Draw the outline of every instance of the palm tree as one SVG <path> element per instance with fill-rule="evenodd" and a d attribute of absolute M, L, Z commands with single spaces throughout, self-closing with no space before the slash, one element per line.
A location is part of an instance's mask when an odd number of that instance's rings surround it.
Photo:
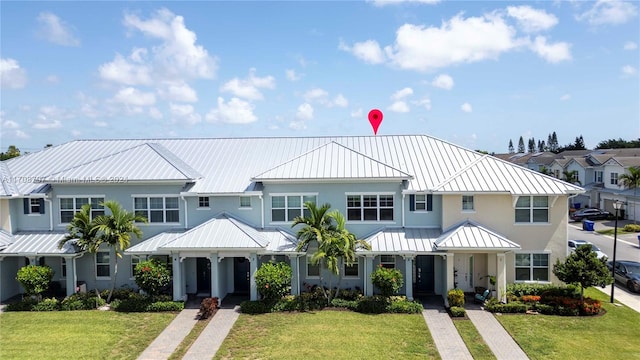
<path fill-rule="evenodd" d="M 569 171 L 565 170 L 564 172 L 563 170 L 563 181 L 569 182 L 569 183 L 581 185 L 581 183 L 578 178 L 578 172 L 577 170 L 573 170 Z"/>
<path fill-rule="evenodd" d="M 629 173 L 625 173 L 619 176 L 619 182 L 625 187 L 629 189 L 634 189 L 634 198 L 637 198 L 637 190 L 640 186 L 640 167 L 629 167 Z M 634 217 L 634 224 L 638 223 L 637 222 L 637 218 L 635 212 L 636 206 L 633 206 L 634 210 L 633 219 Z"/>

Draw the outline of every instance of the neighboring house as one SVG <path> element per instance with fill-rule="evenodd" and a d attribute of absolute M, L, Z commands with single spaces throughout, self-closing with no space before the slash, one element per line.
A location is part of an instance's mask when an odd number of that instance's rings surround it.
<path fill-rule="evenodd" d="M 358 251 L 358 261 L 354 266 L 341 265 L 342 288 L 358 288 L 368 295 L 376 293 L 369 276 L 377 266 L 399 268 L 406 280 L 401 292 L 411 298 L 420 294 L 445 294 L 455 286 L 470 292 L 477 286 L 489 287 L 487 275 L 497 276 L 497 293 L 503 297 L 507 282 L 557 282 L 550 268 L 556 260 L 566 257 L 568 199 L 585 191 L 580 187 L 490 156 L 484 155 L 429 136 L 401 136 L 351 137 L 110 140 L 84 140 L 74 141 L 6 161 L 0 168 L 6 174 L 0 199 L 3 230 L 0 234 L 0 299 L 6 299 L 21 292 L 14 276 L 20 266 L 30 263 L 49 264 L 55 271 L 54 278 L 72 295 L 80 283 L 87 288 L 108 288 L 113 275 L 115 255 L 109 248 L 94 254 L 78 252 L 74 247 L 56 248 L 69 222 L 84 204 L 92 204 L 92 216 L 104 215 L 103 200 L 117 200 L 125 209 L 147 216 L 149 223 L 140 225 L 145 237 L 134 241 L 119 263 L 117 285 L 134 287 L 133 268 L 142 259 L 153 257 L 166 262 L 172 270 L 174 300 L 183 299 L 189 294 L 203 294 L 221 297 L 236 292 L 258 298 L 253 274 L 262 263 L 272 260 L 288 262 L 293 268 L 292 294 L 303 292 L 306 284 L 318 284 L 321 270 L 309 261 L 314 249 L 296 251 L 295 229 L 290 228 L 293 218 L 305 214 L 304 202 L 329 203 L 347 217 L 347 229 L 371 245 L 371 251 Z"/>

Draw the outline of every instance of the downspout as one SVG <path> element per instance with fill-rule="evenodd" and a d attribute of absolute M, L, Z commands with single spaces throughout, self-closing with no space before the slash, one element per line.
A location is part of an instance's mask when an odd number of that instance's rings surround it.
<path fill-rule="evenodd" d="M 52 202 L 50 199 L 46 198 L 43 200 L 49 204 L 49 216 L 50 224 L 49 231 L 53 231 L 53 211 Z"/>
<path fill-rule="evenodd" d="M 405 196 L 406 196 L 403 192 L 402 194 L 402 209 L 401 213 L 402 221 L 402 226 L 404 229 L 405 225 Z"/>
<path fill-rule="evenodd" d="M 259 198 L 261 202 L 261 228 L 264 229 L 264 222 L 265 224 L 264 217 L 264 202 L 263 195 L 259 195 Z"/>
<path fill-rule="evenodd" d="M 185 215 L 184 217 L 185 221 L 184 228 L 187 229 L 188 229 L 188 214 L 187 201 L 184 196 L 185 195 L 181 195 L 180 197 L 183 201 L 184 203 Z"/>

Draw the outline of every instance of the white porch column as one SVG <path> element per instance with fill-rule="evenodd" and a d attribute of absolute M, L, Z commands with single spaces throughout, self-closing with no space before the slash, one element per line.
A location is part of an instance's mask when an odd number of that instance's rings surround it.
<path fill-rule="evenodd" d="M 173 301 L 180 301 L 184 300 L 183 297 L 182 272 L 182 263 L 180 259 L 179 253 L 172 254 L 173 276 Z"/>
<path fill-rule="evenodd" d="M 454 253 L 445 253 L 445 264 L 446 270 L 445 274 L 446 280 L 444 283 L 445 284 L 445 288 L 442 294 L 443 298 L 444 298 L 445 306 L 449 306 L 448 301 L 447 294 L 449 290 L 454 288 L 455 279 L 454 276 Z"/>
<path fill-rule="evenodd" d="M 497 253 L 497 276 L 496 280 L 497 290 L 497 294 L 496 294 L 501 302 L 506 302 L 506 264 L 505 253 Z"/>
<path fill-rule="evenodd" d="M 289 255 L 289 256 L 292 272 L 291 291 L 291 295 L 299 295 L 300 293 L 300 282 L 299 263 L 299 259 L 298 255 Z"/>
<path fill-rule="evenodd" d="M 257 273 L 258 258 L 256 253 L 252 253 L 251 255 L 250 253 L 250 300 L 258 300 L 257 285 L 256 286 L 255 276 L 256 271 Z"/>
<path fill-rule="evenodd" d="M 2 262 L 4 259 L 4 257 L 0 257 L 0 303 L 3 299 L 2 294 L 2 286 L 1 282 L 2 276 Z"/>
<path fill-rule="evenodd" d="M 409 301 L 413 301 L 413 262 L 414 256 L 404 256 L 405 264 L 405 290 L 406 296 Z"/>
<path fill-rule="evenodd" d="M 219 297 L 219 304 L 221 304 L 221 295 L 219 287 L 219 269 L 218 254 L 213 252 L 210 256 L 210 260 L 211 266 L 210 265 L 211 279 L 211 297 Z"/>
<path fill-rule="evenodd" d="M 373 270 L 373 255 L 369 255 L 365 256 L 365 262 L 364 277 L 365 275 L 364 284 L 365 296 L 372 296 L 373 294 L 373 285 L 371 279 L 371 274 Z"/>
<path fill-rule="evenodd" d="M 65 257 L 64 259 L 66 263 L 66 296 L 72 295 L 76 292 L 77 282 L 76 259 L 75 257 Z"/>

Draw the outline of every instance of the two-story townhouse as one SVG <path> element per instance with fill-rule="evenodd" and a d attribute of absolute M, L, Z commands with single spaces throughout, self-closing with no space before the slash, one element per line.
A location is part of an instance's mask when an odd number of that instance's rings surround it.
<path fill-rule="evenodd" d="M 92 204 L 92 215 L 104 214 L 101 201 L 115 199 L 126 209 L 147 216 L 149 224 L 140 224 L 145 236 L 126 251 L 125 259 L 119 260 L 118 286 L 133 286 L 132 269 L 140 259 L 153 256 L 166 260 L 173 272 L 173 298 L 182 300 L 189 294 L 208 294 L 222 298 L 229 293 L 246 293 L 254 300 L 258 296 L 253 275 L 262 262 L 273 260 L 285 261 L 293 267 L 292 294 L 304 291 L 305 284 L 318 284 L 321 270 L 308 260 L 314 249 L 296 250 L 295 230 L 290 225 L 294 217 L 305 214 L 304 202 L 329 203 L 347 217 L 347 228 L 372 246 L 371 251 L 359 251 L 357 265 L 341 267 L 342 287 L 360 288 L 366 295 L 375 293 L 369 275 L 376 266 L 396 267 L 403 272 L 406 281 L 402 292 L 411 298 L 420 293 L 442 294 L 456 286 L 470 292 L 477 285 L 488 287 L 487 275 L 497 276 L 499 295 L 509 281 L 555 281 L 550 265 L 566 255 L 568 198 L 584 191 L 580 187 L 432 137 L 407 135 L 403 136 L 353 137 L 121 140 L 74 141 L 5 162 L 12 175 L 34 181 L 17 184 L 19 198 L 9 200 L 11 229 L 6 229 L 8 245 L 0 252 L 3 273 L 12 273 L 28 262 L 51 264 L 69 295 L 80 282 L 91 288 L 108 288 L 116 260 L 109 248 L 92 255 L 79 252 L 73 246 L 57 249 L 68 222 L 84 203 Z M 2 276 L 3 299 L 16 294 L 15 281 Z"/>

